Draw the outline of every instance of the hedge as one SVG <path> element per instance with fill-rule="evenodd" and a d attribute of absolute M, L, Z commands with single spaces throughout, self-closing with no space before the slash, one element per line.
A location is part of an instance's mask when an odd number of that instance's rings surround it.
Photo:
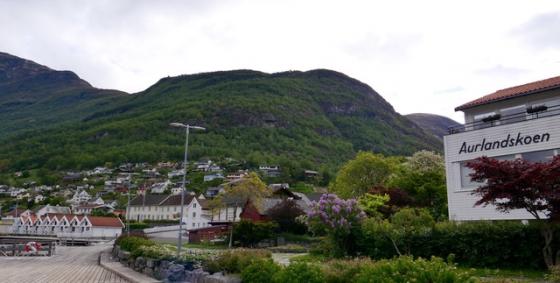
<path fill-rule="evenodd" d="M 445 258 L 454 257 L 454 261 L 459 264 L 474 267 L 503 268 L 525 268 L 542 269 L 546 267 L 542 256 L 543 238 L 537 225 L 525 225 L 516 221 L 502 221 L 498 222 L 481 221 L 477 222 L 458 223 L 446 222 L 438 223 L 426 233 L 422 233 L 402 235 L 396 242 L 405 243 L 411 247 L 411 254 L 416 257 L 428 258 L 434 256 Z M 377 232 L 375 226 L 366 222 L 363 226 L 361 237 L 359 244 L 362 253 L 375 259 L 390 258 L 398 256 L 390 239 Z M 554 247 L 560 247 L 560 229 L 556 229 Z"/>

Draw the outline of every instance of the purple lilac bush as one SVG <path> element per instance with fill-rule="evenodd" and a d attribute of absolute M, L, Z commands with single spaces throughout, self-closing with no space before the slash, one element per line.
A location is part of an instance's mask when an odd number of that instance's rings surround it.
<path fill-rule="evenodd" d="M 356 199 L 351 199 L 345 200 L 340 198 L 335 194 L 323 194 L 318 202 L 313 202 L 307 216 L 310 227 L 317 229 L 318 227 L 325 231 L 332 245 L 333 253 L 336 256 L 353 255 L 357 234 L 362 220 L 366 218 L 366 214 L 359 208 Z"/>

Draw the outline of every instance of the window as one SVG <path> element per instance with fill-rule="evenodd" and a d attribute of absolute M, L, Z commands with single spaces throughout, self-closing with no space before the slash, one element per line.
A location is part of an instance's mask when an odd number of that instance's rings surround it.
<path fill-rule="evenodd" d="M 196 216 L 196 212 L 192 212 L 194 213 L 192 214 L 194 219 Z"/>
<path fill-rule="evenodd" d="M 193 208 L 196 208 L 196 203 L 193 203 Z"/>
<path fill-rule="evenodd" d="M 461 188 L 472 188 L 476 187 L 481 183 L 475 182 L 474 183 L 471 179 L 470 174 L 474 172 L 471 168 L 467 167 L 466 164 L 470 161 L 465 161 L 460 163 L 460 170 L 461 184 Z"/>
<path fill-rule="evenodd" d="M 170 207 L 168 205 L 167 210 L 168 213 L 170 211 Z"/>
<path fill-rule="evenodd" d="M 539 151 L 524 153 L 522 154 L 522 158 L 529 161 L 534 162 L 544 162 L 552 160 L 555 154 L 555 150 L 545 150 L 543 151 Z"/>
<path fill-rule="evenodd" d="M 526 107 L 525 105 L 522 105 L 518 106 L 507 108 L 500 110 L 501 116 L 500 120 L 500 124 L 509 124 L 524 121 L 526 120 Z"/>

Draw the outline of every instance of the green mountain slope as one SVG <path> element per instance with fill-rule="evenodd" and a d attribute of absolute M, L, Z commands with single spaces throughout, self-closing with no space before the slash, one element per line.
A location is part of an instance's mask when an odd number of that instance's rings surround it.
<path fill-rule="evenodd" d="M 433 114 L 423 113 L 415 113 L 411 114 L 405 115 L 405 117 L 412 121 L 422 128 L 427 132 L 432 134 L 442 140 L 443 140 L 443 136 L 448 134 L 448 130 L 450 127 L 459 126 L 459 123 L 447 117 Z"/>
<path fill-rule="evenodd" d="M 291 167 L 318 169 L 322 166 L 333 167 L 352 157 L 359 150 L 369 150 L 390 154 L 410 154 L 420 149 L 441 150 L 441 142 L 404 117 L 395 112 L 391 105 L 367 85 L 334 71 L 322 70 L 269 74 L 247 70 L 239 70 L 164 78 L 143 92 L 115 99 L 109 104 L 98 105 L 80 114 L 80 121 L 71 121 L 62 126 L 53 127 L 47 130 L 28 132 L 0 143 L 0 167 L 12 169 L 33 168 L 45 165 L 51 169 L 74 168 L 86 168 L 110 162 L 116 163 L 123 162 L 155 161 L 171 159 L 180 160 L 183 152 L 184 133 L 169 127 L 168 123 L 176 121 L 204 126 L 209 130 L 192 134 L 190 152 L 192 158 L 208 157 L 217 158 L 230 157 L 252 163 L 273 163 Z"/>
<path fill-rule="evenodd" d="M 89 115 L 99 107 L 109 104 L 123 96 L 123 92 L 112 90 L 104 90 L 96 89 L 73 73 L 69 71 L 57 71 L 30 61 L 5 53 L 0 53 L 0 137 L 12 135 L 30 129 L 42 129 L 73 121 L 79 121 Z"/>

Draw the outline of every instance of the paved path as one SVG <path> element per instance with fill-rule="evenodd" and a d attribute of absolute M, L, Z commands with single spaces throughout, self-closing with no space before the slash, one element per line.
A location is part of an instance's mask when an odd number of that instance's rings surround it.
<path fill-rule="evenodd" d="M 55 255 L 51 257 L 0 257 L 0 282 L 3 283 L 53 282 L 67 282 L 71 283 L 94 282 L 128 282 L 126 280 L 98 265 L 97 260 L 100 252 L 106 250 L 110 250 L 110 245 L 106 244 L 83 247 L 75 247 L 57 246 Z"/>

